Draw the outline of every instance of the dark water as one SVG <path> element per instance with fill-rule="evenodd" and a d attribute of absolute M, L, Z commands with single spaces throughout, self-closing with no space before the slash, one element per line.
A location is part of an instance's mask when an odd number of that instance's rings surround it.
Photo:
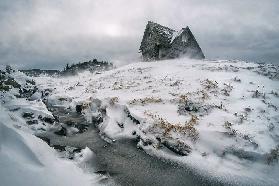
<path fill-rule="evenodd" d="M 108 173 L 117 185 L 128 186 L 185 186 L 208 185 L 223 185 L 220 183 L 214 182 L 203 179 L 199 176 L 194 174 L 185 167 L 168 161 L 161 160 L 155 157 L 152 157 L 136 147 L 136 142 L 131 139 L 123 139 L 110 144 L 104 141 L 100 136 L 98 130 L 94 125 L 89 130 L 81 134 L 75 135 L 70 137 L 66 137 L 54 135 L 48 136 L 51 140 L 51 143 L 57 145 L 65 145 L 82 148 L 89 147 L 96 155 L 96 162 L 94 166 L 95 170 L 98 171 Z M 78 121 L 84 122 L 77 113 L 71 113 L 67 115 L 67 119 L 80 120 Z M 59 113 L 63 116 L 63 111 Z"/>

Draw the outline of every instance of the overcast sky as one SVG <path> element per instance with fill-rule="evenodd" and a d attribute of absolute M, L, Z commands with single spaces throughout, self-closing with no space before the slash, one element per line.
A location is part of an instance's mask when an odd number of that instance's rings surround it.
<path fill-rule="evenodd" d="M 36 67 L 53 69 L 60 68 L 66 64 L 95 58 L 113 61 L 134 61 L 138 59 L 139 55 L 138 51 L 145 27 L 148 19 L 178 30 L 188 25 L 194 34 L 206 57 L 210 59 L 243 59 L 257 61 L 266 61 L 279 64 L 279 0 L 233 0 L 229 1 L 217 0 L 91 0 L 0 0 L 0 64 L 15 64 L 22 68 Z"/>

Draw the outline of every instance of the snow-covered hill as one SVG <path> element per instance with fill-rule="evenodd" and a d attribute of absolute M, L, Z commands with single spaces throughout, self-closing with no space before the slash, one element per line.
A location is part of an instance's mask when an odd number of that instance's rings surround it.
<path fill-rule="evenodd" d="M 1 83 L 0 90 L 0 186 L 15 186 L 19 185 L 24 186 L 35 186 L 39 185 L 44 186 L 50 186 L 57 185 L 61 186 L 92 185 L 98 185 L 97 183 L 99 175 L 86 173 L 81 167 L 84 160 L 92 157 L 92 153 L 85 149 L 81 152 L 80 157 L 77 157 L 76 161 L 70 161 L 65 159 L 61 159 L 55 150 L 42 140 L 33 135 L 43 127 L 47 128 L 50 126 L 43 126 L 42 123 L 31 123 L 37 125 L 31 128 L 21 115 L 24 113 L 26 114 L 31 112 L 36 115 L 40 115 L 46 117 L 52 117 L 52 114 L 47 110 L 45 105 L 40 99 L 36 90 L 34 83 L 31 78 L 18 71 L 11 68 L 10 67 L 6 69 L 2 67 L 0 69 L 0 79 Z"/>
<path fill-rule="evenodd" d="M 105 135 L 107 140 L 116 140 L 120 138 L 135 138 L 139 140 L 138 146 L 142 148 L 148 153 L 156 156 L 160 156 L 184 163 L 201 172 L 210 174 L 211 176 L 222 177 L 240 182 L 265 183 L 272 185 L 279 181 L 277 176 L 279 168 L 277 163 L 279 152 L 279 96 L 278 66 L 270 65 L 262 65 L 240 61 L 194 61 L 185 59 L 154 62 L 136 63 L 99 74 L 82 73 L 74 77 L 56 79 L 43 77 L 35 79 L 41 89 L 52 89 L 53 91 L 47 101 L 66 106 L 70 106 L 73 110 L 77 104 L 83 104 L 84 112 L 90 120 L 100 116 L 98 108 L 106 109 L 106 116 L 103 123 L 99 125 L 100 130 Z M 96 99 L 101 101 L 101 106 L 97 104 Z"/>
<path fill-rule="evenodd" d="M 123 138 L 132 138 L 138 141 L 137 145 L 150 155 L 161 157 L 184 164 L 201 174 L 208 175 L 213 178 L 222 179 L 233 184 L 276 185 L 279 181 L 278 175 L 279 171 L 278 161 L 279 157 L 279 81 L 278 66 L 266 64 L 262 65 L 240 61 L 200 61 L 184 59 L 155 62 L 135 63 L 98 74 L 92 74 L 87 71 L 76 76 L 60 78 L 50 77 L 39 77 L 35 78 L 36 85 L 44 97 L 46 105 L 66 108 L 71 110 L 82 109 L 83 114 L 93 123 L 97 123 L 104 139 L 110 142 Z M 68 135 L 76 135 L 73 128 L 66 128 Z M 38 94 L 34 99 L 38 103 L 41 98 Z M 11 103 L 2 106 L 6 108 L 15 103 Z M 33 131 L 38 129 L 32 125 Z M 49 130 L 46 126 L 43 130 Z M 47 92 L 47 97 L 43 94 Z"/>

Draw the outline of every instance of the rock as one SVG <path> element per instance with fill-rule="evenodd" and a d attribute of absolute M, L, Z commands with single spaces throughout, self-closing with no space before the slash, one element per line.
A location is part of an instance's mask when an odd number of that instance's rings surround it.
<path fill-rule="evenodd" d="M 141 138 L 140 135 L 136 135 L 135 141 L 138 142 L 142 139 Z"/>
<path fill-rule="evenodd" d="M 133 123 L 138 124 L 140 124 L 140 121 L 138 120 L 134 117 L 133 117 L 127 107 L 126 109 L 125 107 L 124 111 L 127 115 L 127 117 L 131 119 Z"/>
<path fill-rule="evenodd" d="M 43 117 L 42 120 L 47 123 L 52 124 L 54 123 L 54 119 L 49 117 Z"/>
<path fill-rule="evenodd" d="M 75 126 L 77 124 L 75 122 L 71 120 L 67 120 L 66 122 L 65 120 L 65 124 L 68 126 Z"/>
<path fill-rule="evenodd" d="M 99 110 L 102 115 L 105 116 L 106 114 L 106 108 L 100 108 Z"/>
<path fill-rule="evenodd" d="M 73 151 L 73 153 L 80 153 L 82 149 L 78 148 L 75 148 Z"/>
<path fill-rule="evenodd" d="M 67 129 L 65 127 L 61 127 L 61 129 L 59 131 L 53 132 L 57 135 L 62 136 L 66 136 L 67 134 Z"/>
<path fill-rule="evenodd" d="M 79 133 L 82 133 L 88 130 L 88 125 L 86 124 L 78 124 L 74 126 L 79 130 Z"/>
<path fill-rule="evenodd" d="M 20 94 L 21 95 L 17 97 L 24 98 L 29 98 L 39 89 L 36 87 L 31 88 L 27 87 L 29 88 L 20 88 L 19 92 Z"/>
<path fill-rule="evenodd" d="M 38 124 L 38 120 L 30 120 L 26 121 L 27 124 L 30 125 Z"/>
<path fill-rule="evenodd" d="M 185 100 L 187 101 L 181 102 L 178 106 L 178 113 L 182 115 L 183 115 L 189 112 L 198 112 L 201 106 L 199 104 L 195 103 L 190 100 Z"/>
<path fill-rule="evenodd" d="M 120 128 L 124 128 L 124 124 L 119 122 L 117 122 L 117 124 Z"/>
<path fill-rule="evenodd" d="M 92 117 L 92 123 L 97 126 L 98 125 L 103 122 L 103 119 L 101 115 L 96 116 L 98 117 Z"/>
<path fill-rule="evenodd" d="M 147 140 L 142 140 L 142 142 L 143 146 L 151 145 L 152 143 L 153 142 L 149 139 L 145 139 Z"/>
<path fill-rule="evenodd" d="M 41 114 L 40 116 L 39 114 L 38 119 L 42 120 L 42 118 L 43 118 Z"/>
<path fill-rule="evenodd" d="M 34 113 L 30 112 L 24 112 L 22 115 L 23 118 L 29 119 L 34 118 Z"/>
<path fill-rule="evenodd" d="M 245 160 L 255 161 L 263 159 L 263 155 L 259 153 L 251 151 L 247 151 L 242 149 L 239 149 L 233 147 L 225 149 L 222 155 L 224 156 L 228 154 L 234 155 L 235 156 L 241 159 L 247 159 Z"/>
<path fill-rule="evenodd" d="M 52 145 L 53 148 L 59 151 L 65 151 L 66 150 L 65 147 L 67 146 L 59 145 Z"/>
<path fill-rule="evenodd" d="M 84 106 L 80 105 L 76 105 L 76 111 L 77 113 L 81 113 L 82 111 L 82 107 Z"/>
<path fill-rule="evenodd" d="M 244 109 L 246 112 L 251 112 L 251 108 L 248 108 L 248 107 Z"/>
<path fill-rule="evenodd" d="M 50 145 L 50 139 L 46 137 L 40 136 L 35 136 L 37 137 L 44 141 L 49 145 Z"/>
<path fill-rule="evenodd" d="M 28 99 L 31 101 L 37 100 L 41 99 L 41 93 L 37 92 L 36 92 Z"/>
<path fill-rule="evenodd" d="M 184 143 L 179 141 L 175 142 L 167 141 L 163 141 L 162 144 L 170 150 L 175 153 L 182 156 L 187 156 L 191 151 L 191 147 Z"/>
<path fill-rule="evenodd" d="M 9 111 L 14 112 L 20 110 L 20 107 L 17 107 L 9 109 Z"/>

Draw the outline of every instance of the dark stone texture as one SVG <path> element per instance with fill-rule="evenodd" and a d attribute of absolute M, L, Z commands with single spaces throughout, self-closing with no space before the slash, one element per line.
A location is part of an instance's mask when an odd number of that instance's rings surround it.
<path fill-rule="evenodd" d="M 62 136 L 66 136 L 67 134 L 67 129 L 65 127 L 61 127 L 61 129 L 59 131 L 53 132 L 57 135 Z"/>
<path fill-rule="evenodd" d="M 50 139 L 46 137 L 40 136 L 36 136 L 46 142 L 49 146 L 50 144 Z"/>
<path fill-rule="evenodd" d="M 77 113 L 81 113 L 82 111 L 82 105 L 76 105 L 76 111 Z"/>
<path fill-rule="evenodd" d="M 191 151 L 191 147 L 183 143 L 176 142 L 164 141 L 161 143 L 170 150 L 179 155 L 183 156 L 187 156 Z"/>
<path fill-rule="evenodd" d="M 150 21 L 149 21 L 146 27 L 140 48 L 140 52 L 142 53 L 143 60 L 148 61 L 150 60 L 169 59 L 185 56 L 196 59 L 204 59 L 205 57 L 200 47 L 191 31 L 188 26 L 186 28 L 182 28 L 179 32 L 169 28 Z"/>

